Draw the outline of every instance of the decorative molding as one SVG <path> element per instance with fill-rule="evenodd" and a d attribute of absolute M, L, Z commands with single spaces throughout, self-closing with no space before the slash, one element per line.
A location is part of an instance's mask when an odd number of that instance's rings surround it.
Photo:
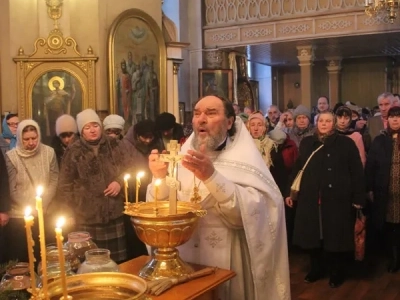
<path fill-rule="evenodd" d="M 337 29 L 343 29 L 348 27 L 352 25 L 352 23 L 351 21 L 343 20 L 335 20 L 331 21 L 327 20 L 328 21 L 321 22 L 318 26 L 319 28 L 327 31 L 332 29 L 336 30 Z"/>
<path fill-rule="evenodd" d="M 400 18 L 396 19 L 394 24 L 390 24 L 386 18 L 379 17 L 373 18 L 368 17 L 364 12 L 351 12 L 351 13 L 332 15 L 321 15 L 313 17 L 301 18 L 296 20 L 290 19 L 272 22 L 263 22 L 256 24 L 246 24 L 242 22 L 241 26 L 236 26 L 208 29 L 204 29 L 204 42 L 205 48 L 226 47 L 235 47 L 242 46 L 254 43 L 268 43 L 320 38 L 326 38 L 340 36 L 347 36 L 365 34 L 375 34 L 389 32 L 400 32 Z"/>
<path fill-rule="evenodd" d="M 273 30 L 269 28 L 256 28 L 252 29 L 244 30 L 243 35 L 248 38 L 256 38 L 268 36 L 272 34 L 273 32 Z"/>
<path fill-rule="evenodd" d="M 237 36 L 237 34 L 235 33 L 230 32 L 226 33 L 221 33 L 213 34 L 212 39 L 212 40 L 216 42 L 223 41 L 230 41 L 236 38 Z"/>
<path fill-rule="evenodd" d="M 308 24 L 295 24 L 293 25 L 288 25 L 282 26 L 279 30 L 280 33 L 285 34 L 292 34 L 303 33 L 307 31 L 311 28 Z"/>
<path fill-rule="evenodd" d="M 321 13 L 328 14 L 333 14 L 346 12 L 363 11 L 365 1 L 359 0 L 289 0 L 284 1 L 276 0 L 208 0 L 203 2 L 205 3 L 205 23 L 206 27 L 228 26 L 235 25 L 239 22 L 241 23 L 272 21 L 278 18 L 297 18 L 312 17 Z"/>

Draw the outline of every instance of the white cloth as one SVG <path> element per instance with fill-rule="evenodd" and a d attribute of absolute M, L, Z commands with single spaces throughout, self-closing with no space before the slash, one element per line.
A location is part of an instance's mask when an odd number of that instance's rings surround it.
<path fill-rule="evenodd" d="M 226 300 L 259 300 L 263 299 L 282 300 L 290 299 L 290 284 L 286 234 L 283 199 L 270 173 L 256 147 L 250 135 L 238 117 L 235 123 L 237 132 L 233 138 L 228 139 L 226 149 L 214 153 L 214 164 L 216 171 L 211 178 L 199 185 L 202 207 L 208 211 L 207 215 L 200 219 L 198 227 L 190 240 L 179 248 L 181 257 L 186 261 L 199 264 L 218 267 L 235 271 L 237 276 L 224 286 L 220 298 Z M 178 193 L 178 199 L 182 201 L 189 201 L 192 194 L 194 182 L 198 185 L 200 180 L 194 180 L 193 174 L 179 164 L 178 171 L 178 178 L 181 182 L 181 189 Z M 168 199 L 168 188 L 163 180 L 159 190 L 160 199 Z M 193 133 L 182 147 L 182 153 L 186 153 L 191 147 Z M 148 186 L 148 199 L 153 199 L 153 183 Z"/>

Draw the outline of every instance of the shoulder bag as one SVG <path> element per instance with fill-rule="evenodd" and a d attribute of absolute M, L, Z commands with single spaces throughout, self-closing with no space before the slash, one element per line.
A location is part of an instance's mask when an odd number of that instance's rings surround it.
<path fill-rule="evenodd" d="M 297 199 L 298 194 L 300 190 L 300 187 L 303 173 L 309 162 L 316 152 L 317 152 L 324 146 L 322 145 L 313 151 L 307 160 L 303 167 L 298 173 L 293 182 L 291 186 L 290 198 L 294 201 L 298 200 Z"/>

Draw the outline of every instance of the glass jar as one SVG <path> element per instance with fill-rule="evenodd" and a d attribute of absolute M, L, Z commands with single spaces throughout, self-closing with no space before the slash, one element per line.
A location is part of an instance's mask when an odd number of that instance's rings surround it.
<path fill-rule="evenodd" d="M 76 257 L 82 262 L 85 260 L 85 255 L 86 251 L 97 248 L 97 245 L 93 242 L 89 233 L 87 232 L 79 231 L 81 232 L 72 232 L 68 234 L 68 240 L 65 244 L 66 247 L 71 254 Z"/>
<path fill-rule="evenodd" d="M 54 265 L 58 263 L 59 261 L 59 256 L 57 246 L 54 244 L 48 244 L 46 247 L 46 254 L 48 266 L 50 264 Z M 63 252 L 66 264 L 67 263 L 69 263 L 72 272 L 76 272 L 78 269 L 81 263 L 79 259 L 71 254 L 68 250 L 67 248 L 63 248 Z M 37 270 L 39 274 L 40 275 L 41 275 L 42 267 L 42 262 L 40 262 Z"/>
<path fill-rule="evenodd" d="M 97 249 L 90 250 L 85 253 L 86 260 L 80 266 L 77 273 L 80 274 L 98 272 L 119 272 L 119 268 L 117 264 L 110 258 L 110 251 L 106 249 Z"/>
<path fill-rule="evenodd" d="M 1 280 L 0 290 L 10 290 L 17 291 L 29 289 L 31 284 L 30 281 L 30 277 L 31 275 L 29 271 L 29 264 L 24 262 L 19 262 L 7 269 L 4 275 Z M 32 275 L 35 276 L 36 284 L 38 284 L 40 280 L 36 273 Z"/>

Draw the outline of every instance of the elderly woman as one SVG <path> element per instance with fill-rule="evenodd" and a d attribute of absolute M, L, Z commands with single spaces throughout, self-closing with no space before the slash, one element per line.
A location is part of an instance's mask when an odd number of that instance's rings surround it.
<path fill-rule="evenodd" d="M 125 120 L 120 116 L 115 114 L 111 114 L 106 117 L 103 121 L 104 132 L 110 137 L 112 138 L 116 138 L 120 140 L 123 138 L 123 131 L 125 124 Z"/>
<path fill-rule="evenodd" d="M 300 144 L 299 157 L 294 166 L 292 175 L 293 179 L 314 151 L 323 145 L 312 157 L 304 171 L 298 196 L 293 238 L 293 243 L 310 251 L 311 270 L 305 277 L 305 282 L 314 282 L 323 276 L 324 259 L 323 251 L 327 251 L 328 264 L 330 268 L 330 274 L 329 285 L 333 288 L 340 286 L 344 280 L 344 253 L 354 250 L 354 233 L 355 215 L 354 204 L 358 207 L 364 206 L 365 198 L 363 168 L 357 147 L 352 140 L 335 132 L 335 116 L 329 112 L 319 114 L 315 135 L 304 138 Z M 290 197 L 289 189 L 286 193 L 286 203 L 289 207 L 293 207 L 293 201 Z"/>
<path fill-rule="evenodd" d="M 311 114 L 309 109 L 302 105 L 300 105 L 293 111 L 294 121 L 295 123 L 292 129 L 288 132 L 291 140 L 292 140 L 296 143 L 297 147 L 299 147 L 301 140 L 306 137 L 314 134 L 314 128 L 310 121 L 311 119 Z"/>
<path fill-rule="evenodd" d="M 8 151 L 16 147 L 16 139 L 17 127 L 19 123 L 19 119 L 17 115 L 18 114 L 9 114 L 7 115 L 6 115 L 2 123 L 2 134 L 0 137 L 0 147 L 3 154 L 4 156 L 7 151 Z"/>
<path fill-rule="evenodd" d="M 24 224 L 24 211 L 27 206 L 31 206 L 35 213 L 33 198 L 36 194 L 36 190 L 37 186 L 42 185 L 45 191 L 42 196 L 43 202 L 43 210 L 45 211 L 55 195 L 58 181 L 58 168 L 56 156 L 53 149 L 41 143 L 41 138 L 39 125 L 34 120 L 25 120 L 19 123 L 17 130 L 17 143 L 15 148 L 6 154 L 6 161 L 10 184 L 11 203 L 11 207 L 9 212 L 10 220 L 6 230 L 6 240 L 9 259 L 17 259 L 20 261 L 27 261 L 28 257 Z M 34 230 L 38 229 L 36 221 Z M 37 247 L 38 241 L 35 242 Z"/>
<path fill-rule="evenodd" d="M 65 114 L 56 119 L 56 125 L 56 129 L 55 127 L 56 134 L 52 140 L 51 145 L 55 151 L 59 167 L 61 167 L 62 159 L 63 156 L 67 147 L 74 142 L 77 138 L 77 127 L 75 119 L 71 115 Z"/>
<path fill-rule="evenodd" d="M 287 133 L 294 127 L 294 118 L 293 111 L 291 110 L 289 110 L 280 115 L 280 119 L 278 123 L 275 128 L 280 129 Z"/>
<path fill-rule="evenodd" d="M 400 266 L 400 139 L 399 135 L 400 131 L 400 107 L 391 107 L 388 113 L 388 128 L 375 138 L 368 154 L 366 166 L 367 191 L 369 192 L 372 201 L 371 205 L 372 229 L 381 232 L 385 225 L 387 242 L 390 249 L 390 260 L 388 266 L 388 272 L 394 273 L 399 270 Z"/>
<path fill-rule="evenodd" d="M 77 115 L 77 125 L 81 138 L 69 146 L 65 153 L 61 170 L 58 191 L 60 200 L 67 203 L 73 211 L 77 230 L 89 232 L 98 247 L 110 250 L 112 259 L 118 263 L 127 259 L 125 232 L 123 217 L 124 203 L 122 191 L 124 171 L 130 166 L 129 153 L 124 144 L 117 139 L 107 137 L 103 132 L 100 119 L 94 110 L 86 109 Z"/>

